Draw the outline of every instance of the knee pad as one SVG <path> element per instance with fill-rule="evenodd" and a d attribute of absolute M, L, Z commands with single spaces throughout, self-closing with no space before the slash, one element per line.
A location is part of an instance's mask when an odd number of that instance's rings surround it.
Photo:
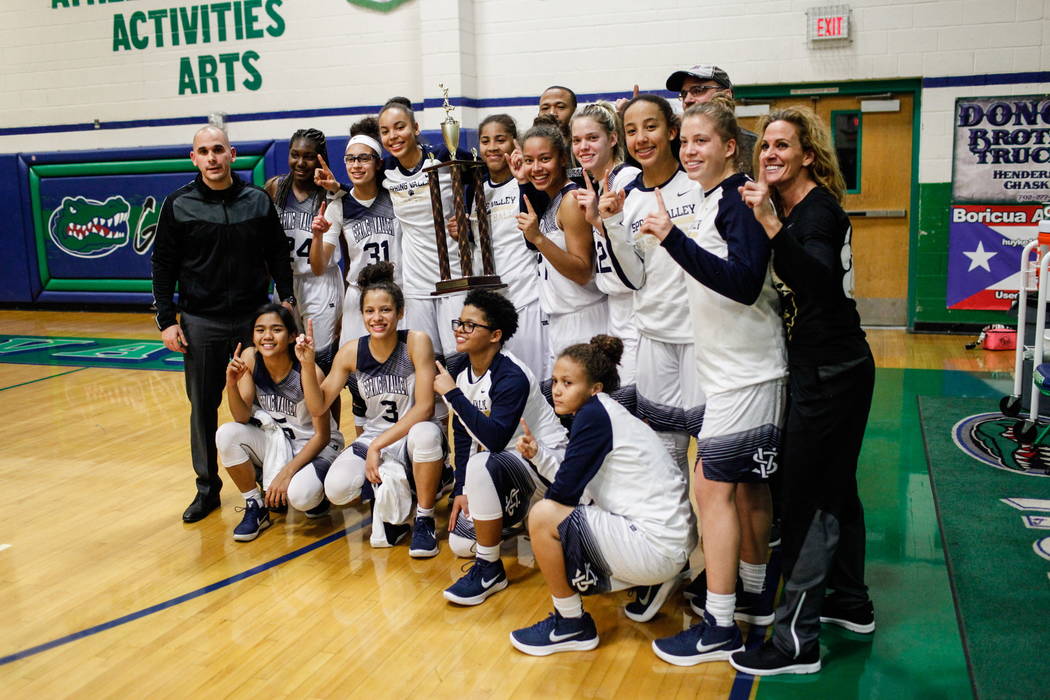
<path fill-rule="evenodd" d="M 364 460 L 356 456 L 349 447 L 335 461 L 329 469 L 324 482 L 324 492 L 330 502 L 334 505 L 344 505 L 356 499 L 360 496 L 365 479 Z"/>
<path fill-rule="evenodd" d="M 443 459 L 445 455 L 441 431 L 437 425 L 430 421 L 424 421 L 411 426 L 407 436 L 407 446 L 409 458 L 412 462 L 435 462 Z"/>

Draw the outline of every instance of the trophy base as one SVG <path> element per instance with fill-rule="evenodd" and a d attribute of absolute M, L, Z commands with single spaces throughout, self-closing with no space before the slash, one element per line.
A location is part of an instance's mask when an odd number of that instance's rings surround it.
<path fill-rule="evenodd" d="M 430 294 L 436 296 L 457 292 L 467 291 L 475 289 L 497 289 L 506 287 L 498 275 L 483 275 L 479 276 L 473 276 L 441 281 L 437 282 L 435 291 Z"/>

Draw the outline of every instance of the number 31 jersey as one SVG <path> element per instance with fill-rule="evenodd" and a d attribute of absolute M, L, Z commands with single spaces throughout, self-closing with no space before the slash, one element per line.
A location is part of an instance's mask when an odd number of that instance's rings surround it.
<path fill-rule="evenodd" d="M 373 200 L 360 201 L 350 193 L 329 202 L 325 217 L 332 225 L 329 233 L 342 234 L 347 244 L 349 252 L 346 280 L 356 287 L 358 275 L 365 266 L 380 262 L 393 262 L 395 267 L 395 280 L 400 286 L 402 277 L 401 250 L 402 229 L 395 216 L 389 193 L 381 188 Z"/>
<path fill-rule="evenodd" d="M 415 369 L 409 354 L 407 342 L 409 330 L 399 330 L 397 344 L 389 357 L 382 364 L 373 356 L 369 346 L 369 335 L 358 338 L 356 370 L 348 376 L 347 386 L 351 393 L 356 424 L 362 427 L 363 432 L 357 439 L 366 444 L 396 423 L 414 405 Z"/>

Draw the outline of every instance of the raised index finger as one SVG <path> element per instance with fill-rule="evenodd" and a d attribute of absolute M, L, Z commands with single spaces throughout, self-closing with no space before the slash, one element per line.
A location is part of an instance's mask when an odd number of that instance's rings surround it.
<path fill-rule="evenodd" d="M 581 167 L 582 174 L 586 191 L 587 191 L 593 194 L 594 193 L 594 189 L 592 185 L 591 180 L 587 173 L 586 169 Z"/>
<path fill-rule="evenodd" d="M 318 154 L 318 158 L 321 164 L 323 169 L 327 171 L 329 170 L 329 167 L 326 162 L 323 156 L 324 155 Z"/>
<path fill-rule="evenodd" d="M 531 204 L 531 203 L 526 195 L 522 195 L 525 202 L 528 213 L 534 215 L 535 213 Z"/>
<path fill-rule="evenodd" d="M 654 190 L 656 202 L 658 207 L 658 213 L 662 214 L 667 215 L 667 210 L 660 190 L 658 187 Z"/>
<path fill-rule="evenodd" d="M 317 215 L 322 218 L 326 215 L 325 214 L 328 201 L 326 200 L 322 202 Z"/>
<path fill-rule="evenodd" d="M 239 358 L 240 354 L 242 350 L 242 344 L 238 343 L 235 350 L 232 357 L 240 359 Z"/>
<path fill-rule="evenodd" d="M 520 418 L 519 422 L 521 426 L 525 437 L 530 438 L 534 438 L 524 418 Z"/>

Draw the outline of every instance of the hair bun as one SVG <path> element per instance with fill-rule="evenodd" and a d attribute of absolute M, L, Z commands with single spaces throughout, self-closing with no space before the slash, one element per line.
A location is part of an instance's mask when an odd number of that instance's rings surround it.
<path fill-rule="evenodd" d="M 363 289 L 367 287 L 382 283 L 394 283 L 394 264 L 391 262 L 380 262 L 369 265 L 362 269 L 357 278 L 357 284 L 359 288 Z"/>
<path fill-rule="evenodd" d="M 379 132 L 378 120 L 374 117 L 369 116 L 361 119 L 350 126 L 350 136 L 365 135 L 372 137 L 378 141 L 380 137 Z"/>
<path fill-rule="evenodd" d="M 589 344 L 610 359 L 613 365 L 618 365 L 623 354 L 624 346 L 621 339 L 610 335 L 601 334 L 595 336 L 590 339 Z"/>
<path fill-rule="evenodd" d="M 533 126 L 552 126 L 560 130 L 561 128 L 561 123 L 555 115 L 551 114 L 541 114 L 534 118 Z"/>

